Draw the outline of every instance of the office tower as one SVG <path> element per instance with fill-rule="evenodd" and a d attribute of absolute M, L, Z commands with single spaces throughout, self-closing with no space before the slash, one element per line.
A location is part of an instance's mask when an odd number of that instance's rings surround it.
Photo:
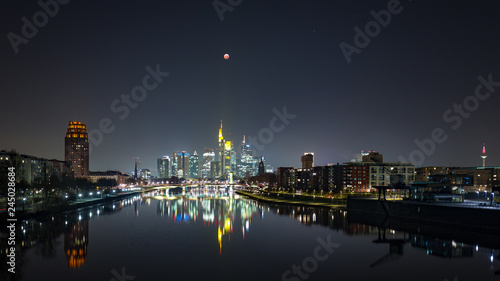
<path fill-rule="evenodd" d="M 66 135 L 65 140 L 65 161 L 70 162 L 72 166 L 72 170 L 75 178 L 84 178 L 89 176 L 89 147 L 88 136 L 87 132 L 86 125 L 78 121 L 70 121 L 68 126 Z"/>
<path fill-rule="evenodd" d="M 141 169 L 140 174 L 142 179 L 146 180 L 150 180 L 151 178 L 151 173 L 150 169 Z"/>
<path fill-rule="evenodd" d="M 213 149 L 209 148 L 205 148 L 203 155 L 203 161 L 201 171 L 201 177 L 205 179 L 211 177 L 211 162 L 215 161 L 215 154 Z"/>
<path fill-rule="evenodd" d="M 173 157 L 172 162 L 176 164 L 175 165 L 175 167 L 172 165 L 173 170 L 172 170 L 173 175 L 177 176 L 179 178 L 185 178 L 189 177 L 189 158 L 190 154 L 189 153 L 185 151 L 180 151 L 182 152 L 177 152 L 173 154 L 172 159 Z M 174 157 L 175 158 L 175 162 L 174 161 Z"/>
<path fill-rule="evenodd" d="M 261 157 L 261 162 L 260 160 L 258 171 L 258 175 L 263 175 L 265 174 L 265 170 L 264 157 Z"/>
<path fill-rule="evenodd" d="M 171 160 L 170 169 L 170 176 L 173 177 L 177 177 L 177 168 L 178 166 L 176 153 L 175 152 L 172 156 Z"/>
<path fill-rule="evenodd" d="M 158 177 L 161 178 L 169 178 L 170 176 L 170 157 L 168 156 L 164 156 L 161 158 L 157 159 Z"/>
<path fill-rule="evenodd" d="M 311 169 L 313 166 L 314 168 L 314 153 L 312 152 L 305 152 L 303 156 L 301 158 L 302 165 L 302 169 Z"/>
<path fill-rule="evenodd" d="M 221 174 L 223 176 L 225 173 L 225 169 L 224 169 L 226 165 L 225 160 L 225 143 L 222 131 L 222 119 L 221 121 L 221 125 L 219 130 L 219 134 L 218 141 L 219 139 L 218 150 L 218 160 L 220 164 L 220 169 L 219 167 L 220 172 L 220 176 Z"/>
<path fill-rule="evenodd" d="M 225 142 L 224 151 L 224 158 L 223 165 L 224 163 L 223 170 L 223 176 L 228 176 L 231 171 L 232 171 L 233 153 L 233 146 L 231 141 L 227 141 Z"/>
<path fill-rule="evenodd" d="M 221 166 L 219 161 L 214 161 L 210 162 L 211 167 L 210 170 L 210 178 L 214 179 L 220 176 L 221 170 L 220 172 L 220 168 Z"/>
<path fill-rule="evenodd" d="M 199 173 L 199 157 L 196 151 L 195 150 L 194 154 L 189 157 L 189 177 L 195 179 L 196 179 L 200 178 Z"/>

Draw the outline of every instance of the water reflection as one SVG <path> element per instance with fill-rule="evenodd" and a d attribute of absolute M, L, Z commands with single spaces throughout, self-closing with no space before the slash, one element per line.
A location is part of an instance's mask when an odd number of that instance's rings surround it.
<path fill-rule="evenodd" d="M 16 275 L 8 274 L 6 265 L 7 259 L 5 250 L 9 246 L 6 239 L 0 239 L 0 254 L 2 258 L 0 269 L 5 280 L 22 280 L 23 276 L 23 266 L 25 262 L 25 255 L 28 250 L 33 250 L 36 256 L 40 256 L 44 259 L 51 259 L 55 258 L 57 254 L 56 250 L 59 245 L 58 238 L 64 234 L 64 251 L 70 268 L 78 268 L 84 265 L 87 254 L 87 247 L 89 243 L 89 221 L 94 216 L 110 215 L 120 211 L 123 207 L 142 201 L 140 195 L 106 204 L 97 205 L 67 212 L 51 216 L 42 217 L 18 222 L 16 232 Z M 0 237 L 7 237 L 6 227 L 2 227 L 0 231 Z"/>
<path fill-rule="evenodd" d="M 163 193 L 154 194 L 152 195 L 157 201 L 157 214 L 163 217 L 167 217 L 176 222 L 181 223 L 194 223 L 202 221 L 205 227 L 212 228 L 216 231 L 219 245 L 219 253 L 222 254 L 222 247 L 223 243 L 229 242 L 236 226 L 237 228 L 237 234 L 241 233 L 244 241 L 245 233 L 249 231 L 253 216 L 257 215 L 263 218 L 264 213 L 261 206 L 254 201 L 242 198 L 232 192 L 229 188 L 207 187 L 202 188 L 180 189 L 168 190 Z"/>
<path fill-rule="evenodd" d="M 82 266 L 85 262 L 87 254 L 87 248 L 89 240 L 88 238 L 89 236 L 89 220 L 82 221 L 84 222 L 79 221 L 66 230 L 64 237 L 64 248 L 68 262 L 69 267 L 73 268 L 77 268 Z"/>
<path fill-rule="evenodd" d="M 228 189 L 208 188 L 173 189 L 125 199 L 102 205 L 85 208 L 52 216 L 23 221 L 17 229 L 17 244 L 19 248 L 16 252 L 17 280 L 22 280 L 22 272 L 26 257 L 36 262 L 37 258 L 44 259 L 53 259 L 64 252 L 68 267 L 73 272 L 79 272 L 73 269 L 96 270 L 88 266 L 89 260 L 99 258 L 95 255 L 89 255 L 89 246 L 92 242 L 90 236 L 92 227 L 97 227 L 91 221 L 101 216 L 107 216 L 120 213 L 134 216 L 134 220 L 123 220 L 128 224 L 149 223 L 160 224 L 170 231 L 199 231 L 202 227 L 210 233 L 207 237 L 214 247 L 210 252 L 222 258 L 232 255 L 242 249 L 242 245 L 234 242 L 230 247 L 231 239 L 256 242 L 253 238 L 261 231 L 278 231 L 275 226 L 266 221 L 272 219 L 273 223 L 280 221 L 291 222 L 301 228 L 306 227 L 323 226 L 342 236 L 347 236 L 353 244 L 344 244 L 354 252 L 368 250 L 364 248 L 360 249 L 356 244 L 363 240 L 371 243 L 373 247 L 382 246 L 375 256 L 366 263 L 367 268 L 378 268 L 388 264 L 393 265 L 411 252 L 410 258 L 431 256 L 441 259 L 474 259 L 491 265 L 492 272 L 498 274 L 493 265 L 500 257 L 500 242 L 497 235 L 465 232 L 450 229 L 382 219 L 378 217 L 358 216 L 342 210 L 301 206 L 266 204 L 240 197 Z M 8 239 L 1 239 L 2 272 L 7 276 L 5 251 Z M 133 228 L 130 233 L 119 233 L 121 237 L 127 236 L 134 237 L 138 235 Z M 153 237 L 150 244 L 159 243 L 155 235 L 146 232 L 147 237 Z M 0 231 L 3 238 L 8 234 L 3 226 Z M 300 259 L 311 253 L 298 254 Z M 276 250 L 266 248 L 261 251 L 272 251 Z"/>

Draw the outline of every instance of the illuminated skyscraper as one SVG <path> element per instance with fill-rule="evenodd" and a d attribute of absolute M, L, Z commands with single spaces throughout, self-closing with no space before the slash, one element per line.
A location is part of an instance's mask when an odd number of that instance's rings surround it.
<path fill-rule="evenodd" d="M 175 164 L 175 169 L 173 164 L 172 166 L 172 174 L 173 176 L 177 176 L 179 178 L 188 178 L 189 176 L 189 158 L 190 154 L 189 153 L 185 151 L 180 151 L 182 152 L 177 152 L 173 154 L 172 158 L 172 163 Z"/>
<path fill-rule="evenodd" d="M 84 178 L 89 176 L 89 147 L 88 136 L 87 132 L 86 125 L 78 121 L 70 121 L 68 126 L 66 135 L 65 140 L 65 161 L 70 162 L 72 166 L 72 170 L 75 178 Z"/>
<path fill-rule="evenodd" d="M 255 176 L 257 173 L 259 159 L 253 155 L 253 151 L 250 145 L 246 143 L 245 136 L 243 136 L 243 140 L 241 146 L 240 154 L 240 158 L 238 159 L 236 173 L 240 178 Z"/>
<path fill-rule="evenodd" d="M 224 162 L 223 160 L 224 165 L 223 172 L 223 176 L 227 177 L 232 170 L 232 165 L 234 157 L 232 141 L 226 141 L 224 147 Z"/>
<path fill-rule="evenodd" d="M 151 173 L 150 169 L 141 169 L 140 171 L 140 175 L 141 179 L 149 181 L 151 178 Z"/>
<path fill-rule="evenodd" d="M 169 178 L 170 176 L 170 157 L 168 156 L 164 156 L 161 158 L 157 159 L 158 177 L 161 178 Z"/>
<path fill-rule="evenodd" d="M 218 139 L 219 141 L 218 158 L 220 165 L 220 175 L 218 176 L 223 176 L 225 173 L 225 165 L 226 167 L 225 158 L 225 143 L 222 131 L 222 119 L 221 121 L 221 125 L 219 131 L 219 135 Z"/>
<path fill-rule="evenodd" d="M 215 154 L 212 148 L 205 148 L 203 155 L 203 162 L 201 170 L 201 177 L 205 179 L 211 177 L 211 162 L 215 161 Z"/>
<path fill-rule="evenodd" d="M 199 157 L 195 150 L 194 154 L 189 157 L 189 177 L 195 179 L 196 179 L 200 178 L 199 171 Z"/>

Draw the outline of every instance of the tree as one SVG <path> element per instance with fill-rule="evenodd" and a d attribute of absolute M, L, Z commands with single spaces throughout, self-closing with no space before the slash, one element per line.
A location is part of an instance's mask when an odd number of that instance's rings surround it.
<path fill-rule="evenodd" d="M 117 182 L 116 179 L 112 179 L 100 178 L 97 182 L 97 186 L 102 187 L 100 188 L 106 187 L 104 188 L 109 188 L 117 186 Z"/>

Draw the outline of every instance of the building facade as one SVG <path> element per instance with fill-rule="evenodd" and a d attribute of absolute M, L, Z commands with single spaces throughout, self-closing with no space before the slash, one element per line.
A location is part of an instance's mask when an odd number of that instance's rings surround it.
<path fill-rule="evenodd" d="M 168 156 L 164 156 L 161 158 L 157 159 L 157 163 L 158 175 L 159 178 L 169 178 L 170 176 L 170 157 Z"/>
<path fill-rule="evenodd" d="M 200 177 L 199 158 L 199 157 L 196 151 L 195 150 L 194 154 L 189 157 L 189 178 L 195 179 L 199 179 Z"/>
<path fill-rule="evenodd" d="M 70 121 L 68 126 L 67 131 L 65 138 L 65 161 L 71 162 L 71 164 L 75 178 L 85 178 L 89 176 L 89 146 L 87 130 L 86 125 L 78 121 Z"/>

